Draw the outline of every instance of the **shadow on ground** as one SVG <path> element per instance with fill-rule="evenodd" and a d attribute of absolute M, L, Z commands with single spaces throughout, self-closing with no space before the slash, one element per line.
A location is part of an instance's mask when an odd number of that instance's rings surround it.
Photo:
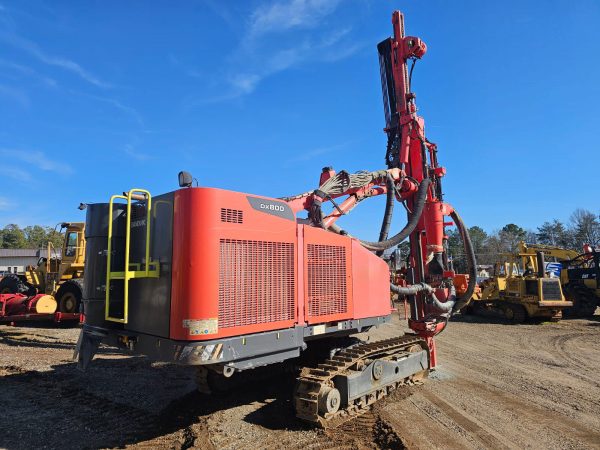
<path fill-rule="evenodd" d="M 192 382 L 193 374 L 192 368 L 169 365 L 154 365 L 144 358 L 109 359 L 104 357 L 95 361 L 86 374 L 78 371 L 74 363 L 57 365 L 49 372 L 24 371 L 14 367 L 0 367 L 0 375 L 4 375 L 0 387 L 4 423 L 11 423 L 0 435 L 0 448 L 14 449 L 49 448 L 90 448 L 121 447 L 149 440 L 182 430 L 182 448 L 186 448 L 185 429 L 204 420 L 211 413 L 254 402 L 264 404 L 246 417 L 245 421 L 271 429 L 293 429 L 302 427 L 294 417 L 291 398 L 293 375 L 289 373 L 265 380 L 264 374 L 255 382 L 249 377 L 250 389 L 247 384 L 228 392 L 207 396 L 196 391 Z"/>

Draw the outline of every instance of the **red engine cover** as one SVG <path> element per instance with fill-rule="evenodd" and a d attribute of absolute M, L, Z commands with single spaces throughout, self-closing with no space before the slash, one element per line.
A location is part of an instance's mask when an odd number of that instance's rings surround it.
<path fill-rule="evenodd" d="M 380 259 L 363 248 L 353 239 L 308 226 L 297 225 L 293 212 L 285 202 L 275 199 L 210 188 L 189 188 L 175 192 L 173 232 L 173 272 L 171 301 L 170 338 L 181 340 L 205 340 L 292 327 L 296 324 L 313 324 L 386 315 L 390 313 L 389 277 L 387 265 Z"/>

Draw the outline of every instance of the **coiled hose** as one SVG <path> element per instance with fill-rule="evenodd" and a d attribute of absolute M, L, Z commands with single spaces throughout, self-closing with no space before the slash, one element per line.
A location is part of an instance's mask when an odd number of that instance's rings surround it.
<path fill-rule="evenodd" d="M 378 242 L 373 242 L 360 240 L 361 245 L 372 251 L 383 251 L 399 244 L 410 235 L 417 225 L 422 213 L 427 196 L 428 188 L 431 182 L 431 179 L 426 178 L 420 183 L 414 204 L 414 209 L 405 227 L 398 233 L 391 238 Z"/>
<path fill-rule="evenodd" d="M 424 283 L 419 283 L 417 284 L 403 287 L 392 284 L 390 286 L 392 291 L 400 295 L 416 295 L 418 292 L 425 291 L 429 292 L 433 289 L 428 284 Z"/>
<path fill-rule="evenodd" d="M 431 302 L 440 312 L 447 313 L 452 311 L 456 303 L 456 291 L 453 285 L 450 288 L 450 294 L 445 302 L 441 302 L 437 297 L 435 293 L 435 289 L 426 283 L 419 283 L 414 285 L 403 287 L 392 284 L 390 286 L 392 292 L 402 295 L 415 295 L 419 292 L 425 292 L 431 300 Z"/>
<path fill-rule="evenodd" d="M 435 289 L 425 283 L 421 283 L 410 286 L 402 287 L 391 284 L 390 287 L 393 292 L 402 295 L 414 295 L 420 292 L 424 291 L 429 295 L 432 302 L 435 307 L 442 312 L 446 313 L 450 313 L 458 311 L 465 307 L 470 301 L 473 295 L 476 285 L 476 260 L 474 251 L 468 231 L 462 219 L 455 210 L 450 215 L 456 224 L 459 231 L 467 259 L 469 280 L 467 289 L 463 295 L 458 298 L 456 296 L 456 291 L 453 285 L 450 288 L 450 294 L 445 302 L 441 302 L 437 297 L 435 293 Z"/>

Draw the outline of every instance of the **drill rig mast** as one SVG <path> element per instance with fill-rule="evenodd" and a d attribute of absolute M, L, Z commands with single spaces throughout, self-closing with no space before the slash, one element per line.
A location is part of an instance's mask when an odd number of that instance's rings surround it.
<path fill-rule="evenodd" d="M 412 73 L 416 61 L 425 55 L 427 46 L 420 38 L 405 35 L 403 14 L 397 10 L 391 15 L 394 35 L 378 44 L 387 139 L 386 163 L 388 167 L 387 171 L 372 172 L 370 184 L 355 180 L 360 174 L 349 175 L 344 172 L 337 174 L 330 168 L 324 169 L 321 178 L 321 186 L 311 194 L 286 199 L 294 210 L 307 209 L 314 225 L 342 234 L 349 234 L 334 224 L 337 219 L 346 214 L 359 202 L 371 196 L 386 194 L 388 199 L 378 242 L 360 241 L 364 247 L 380 255 L 386 250 L 396 246 L 409 236 L 411 249 L 405 286 L 390 285 L 393 292 L 409 297 L 411 314 L 409 325 L 418 334 L 426 339 L 431 350 L 432 366 L 436 366 L 433 336 L 443 330 L 450 315 L 466 305 L 474 292 L 476 284 L 476 260 L 466 226 L 452 206 L 444 202 L 441 180 L 447 170 L 437 163 L 437 146 L 425 137 L 425 120 L 417 114 L 416 96 L 411 90 Z M 453 223 L 444 221 L 444 216 L 451 217 L 459 230 L 464 246 L 469 269 L 469 282 L 466 292 L 457 299 L 453 281 L 455 273 L 449 269 L 445 247 L 445 226 Z M 405 203 L 408 214 L 407 224 L 399 233 L 388 239 L 388 234 L 395 199 Z M 323 218 L 321 204 L 328 199 L 334 204 L 333 212 Z M 348 194 L 347 199 L 338 206 L 333 199 Z M 337 177 L 337 190 L 327 188 Z M 348 190 L 339 189 L 339 185 L 350 186 Z"/>
<path fill-rule="evenodd" d="M 443 202 L 442 178 L 447 171 L 437 162 L 437 146 L 425 137 L 425 120 L 417 115 L 416 96 L 411 89 L 412 73 L 417 61 L 425 55 L 428 47 L 420 38 L 405 35 L 404 15 L 396 10 L 392 16 L 394 36 L 381 42 L 378 47 L 386 124 L 387 142 L 386 162 L 389 168 L 399 168 L 406 173 L 403 191 L 416 189 L 408 183 L 429 184 L 422 214 L 410 236 L 411 254 L 409 264 L 408 283 L 413 284 L 426 283 L 430 287 L 410 296 L 411 314 L 410 327 L 419 333 L 429 337 L 443 329 L 434 321 L 428 320 L 429 309 L 421 297 L 424 291 L 429 291 L 439 310 L 438 295 L 455 304 L 450 309 L 448 303 L 440 309 L 448 311 L 461 309 L 469 300 L 476 286 L 476 262 L 468 231 L 457 212 L 448 204 Z M 444 216 L 452 217 L 461 234 L 469 268 L 469 287 L 459 300 L 454 299 L 452 280 L 455 274 L 448 270 L 447 258 L 444 249 Z M 419 207 L 417 197 L 406 198 L 407 209 L 415 214 Z"/>
<path fill-rule="evenodd" d="M 349 175 L 343 172 L 337 175 L 329 168 L 324 169 L 319 189 L 303 198 L 302 207 L 308 210 L 313 225 L 344 235 L 349 234 L 335 225 L 335 221 L 364 199 L 374 195 L 387 194 L 387 202 L 378 243 L 359 240 L 363 247 L 382 255 L 384 251 L 396 246 L 409 236 L 411 249 L 404 286 L 390 285 L 391 289 L 402 296 L 407 296 L 410 302 L 409 326 L 415 333 L 395 339 L 356 346 L 350 351 L 342 351 L 315 369 L 302 369 L 295 395 L 295 404 L 298 417 L 325 426 L 332 426 L 363 411 L 367 406 L 402 383 L 423 375 L 436 366 L 436 352 L 433 337 L 444 329 L 452 313 L 467 305 L 476 287 L 476 261 L 467 228 L 453 207 L 444 202 L 441 179 L 447 171 L 437 162 L 437 146 L 426 138 L 424 119 L 417 115 L 416 98 L 410 86 L 414 65 L 426 52 L 427 46 L 418 38 L 405 35 L 403 14 L 396 10 L 392 17 L 394 36 L 385 40 L 378 45 L 386 125 L 385 129 L 388 139 L 386 157 L 387 171 L 372 172 L 370 182 L 361 183 L 357 179 L 361 174 Z M 459 230 L 463 242 L 469 269 L 469 279 L 466 291 L 458 299 L 454 284 L 455 272 L 448 270 L 444 226 L 453 224 L 444 222 L 444 216 L 450 216 Z M 406 226 L 393 237 L 387 238 L 395 200 L 405 202 L 409 217 Z M 406 355 L 424 348 L 428 349 L 428 365 L 422 372 L 415 371 Z M 390 370 L 390 364 L 397 373 L 412 374 L 400 381 L 391 377 L 385 387 L 378 377 Z M 352 372 L 365 377 L 365 367 L 371 367 L 371 383 L 353 380 L 358 387 L 349 387 Z M 335 207 L 328 217 L 323 214 L 321 204 L 329 199 Z M 333 200 L 340 195 L 349 195 L 339 206 Z M 299 198 L 288 199 L 293 209 L 297 209 Z M 378 364 L 386 364 L 378 373 Z M 342 184 L 350 188 L 339 189 Z M 338 189 L 331 189 L 332 182 Z M 396 367 L 389 361 L 396 361 Z"/>

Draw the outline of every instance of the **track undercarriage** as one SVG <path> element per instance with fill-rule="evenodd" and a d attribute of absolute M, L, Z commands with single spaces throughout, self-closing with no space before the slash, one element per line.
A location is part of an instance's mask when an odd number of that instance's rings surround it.
<path fill-rule="evenodd" d="M 306 367 L 301 370 L 294 393 L 294 401 L 297 418 L 325 428 L 332 428 L 368 410 L 370 405 L 381 399 L 400 386 L 412 384 L 427 376 L 430 367 L 426 341 L 414 335 L 406 335 L 401 337 L 370 343 L 361 343 L 339 351 L 335 355 L 313 368 Z"/>
<path fill-rule="evenodd" d="M 291 360 L 276 368 L 268 366 L 236 373 L 199 366 L 196 379 L 199 392 L 207 394 L 230 391 L 255 382 L 259 379 L 267 379 L 277 374 L 299 373 L 293 394 L 293 400 L 297 418 L 323 428 L 333 428 L 369 410 L 370 406 L 399 387 L 417 384 L 428 375 L 430 368 L 428 347 L 424 339 L 412 334 L 375 342 L 360 342 L 344 347 L 335 349 L 333 356 L 314 359 L 315 355 L 309 356 L 310 365 L 302 366 L 302 361 L 307 364 L 306 359 Z M 320 351 L 333 348 L 330 343 L 315 348 Z"/>

